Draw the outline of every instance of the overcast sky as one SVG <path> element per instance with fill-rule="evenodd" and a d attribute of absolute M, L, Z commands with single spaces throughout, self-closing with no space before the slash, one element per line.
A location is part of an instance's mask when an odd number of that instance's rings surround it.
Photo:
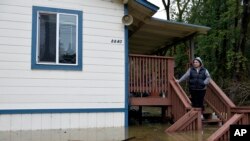
<path fill-rule="evenodd" d="M 156 5 L 160 8 L 157 13 L 152 17 L 154 17 L 162 19 L 166 19 L 166 16 L 164 7 L 162 3 L 162 0 L 146 0 Z"/>

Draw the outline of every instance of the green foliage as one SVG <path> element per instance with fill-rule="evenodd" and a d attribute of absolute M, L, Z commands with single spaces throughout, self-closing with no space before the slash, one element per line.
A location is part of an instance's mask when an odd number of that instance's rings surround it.
<path fill-rule="evenodd" d="M 223 90 L 233 101 L 236 105 L 241 106 L 250 105 L 250 81 L 248 80 L 247 82 L 247 80 L 243 82 L 239 82 L 235 83 L 237 82 L 227 81 L 230 83 L 227 83 L 224 85 L 225 89 Z"/>
<path fill-rule="evenodd" d="M 206 66 L 210 71 L 214 79 L 220 80 L 221 79 L 235 79 L 236 74 L 242 81 L 242 78 L 247 78 L 249 73 L 249 54 L 250 50 L 248 47 L 244 50 L 241 49 L 240 43 L 242 43 L 242 30 L 246 30 L 241 28 L 241 22 L 243 9 L 243 5 L 237 0 L 194 0 L 192 5 L 193 5 L 189 13 L 188 22 L 194 24 L 205 25 L 212 28 L 211 29 L 208 34 L 209 35 L 201 36 L 196 38 L 196 48 L 195 52 L 196 56 L 200 56 L 204 61 Z M 249 45 L 250 35 L 248 31 L 246 44 L 245 46 Z"/>
<path fill-rule="evenodd" d="M 250 47 L 250 26 L 249 22 L 247 27 L 243 27 L 242 22 L 243 18 L 249 18 L 250 20 L 250 15 L 246 15 L 249 17 L 244 17 L 243 10 L 243 4 L 238 0 L 192 0 L 191 5 L 187 6 L 188 8 L 184 10 L 188 14 L 182 17 L 182 20 L 178 19 L 178 21 L 183 21 L 192 24 L 203 25 L 207 26 L 211 28 L 207 35 L 202 35 L 195 38 L 195 57 L 197 56 L 201 57 L 203 61 L 205 66 L 209 71 L 212 77 L 218 85 L 220 85 L 232 100 L 238 105 L 244 105 L 250 103 L 250 89 L 249 85 L 250 69 Z M 187 52 L 188 48 L 182 44 L 175 47 L 175 51 L 169 51 L 168 53 L 175 57 L 176 68 L 175 69 L 176 77 L 179 78 L 186 70 L 188 66 L 188 54 Z M 183 85 L 184 89 L 186 89 L 188 85 Z M 181 16 L 178 16 L 178 12 L 176 12 L 176 17 L 181 17 Z M 246 34 L 242 34 L 245 32 L 246 30 Z M 244 40 L 244 35 L 245 37 L 245 43 Z"/>
<path fill-rule="evenodd" d="M 243 72 L 244 71 L 248 70 L 247 69 L 247 58 L 244 56 L 243 56 L 241 52 L 236 52 L 236 53 L 231 50 L 230 49 L 227 53 L 227 69 L 230 70 L 234 68 L 236 68 L 236 71 L 238 72 L 242 71 L 240 70 L 241 68 Z M 235 63 L 235 61 L 236 59 L 238 63 Z"/>

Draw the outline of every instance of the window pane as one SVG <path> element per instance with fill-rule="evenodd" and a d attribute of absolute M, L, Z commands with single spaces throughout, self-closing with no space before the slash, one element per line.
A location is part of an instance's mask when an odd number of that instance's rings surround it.
<path fill-rule="evenodd" d="M 62 63 L 72 64 L 76 64 L 76 19 L 77 21 L 76 16 L 70 15 L 64 15 L 60 14 L 59 30 L 59 62 Z"/>
<path fill-rule="evenodd" d="M 52 14 L 40 13 L 39 33 L 38 32 L 39 40 L 39 57 L 38 57 L 39 62 L 56 62 L 56 14 Z"/>

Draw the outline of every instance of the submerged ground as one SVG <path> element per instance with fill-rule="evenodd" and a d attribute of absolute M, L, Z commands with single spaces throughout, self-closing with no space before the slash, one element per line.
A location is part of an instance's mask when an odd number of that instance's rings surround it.
<path fill-rule="evenodd" d="M 165 129 L 171 125 L 169 122 L 163 122 L 157 119 L 161 118 L 155 118 L 151 119 L 149 118 L 145 118 L 140 125 L 137 119 L 130 119 L 130 124 L 128 128 L 121 127 L 107 128 L 95 128 L 83 129 L 47 130 L 25 131 L 12 131 L 0 132 L 0 141 L 120 141 L 124 140 L 129 141 L 204 141 L 219 127 L 215 125 L 203 125 L 203 130 L 198 132 L 186 132 L 166 134 Z M 159 116 L 161 110 L 158 108 L 151 108 L 147 107 L 143 109 L 143 117 L 152 116 Z"/>

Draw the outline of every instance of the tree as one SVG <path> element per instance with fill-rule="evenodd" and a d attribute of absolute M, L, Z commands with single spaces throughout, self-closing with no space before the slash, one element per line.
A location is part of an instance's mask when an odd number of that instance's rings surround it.
<path fill-rule="evenodd" d="M 166 11 L 167 20 L 170 20 L 170 16 L 172 12 L 173 14 L 172 13 L 173 20 L 180 21 L 185 21 L 184 17 L 183 19 L 184 14 L 186 16 L 189 10 L 190 4 L 190 0 L 171 0 L 173 1 L 167 0 L 167 3 L 166 0 L 162 0 L 163 5 Z M 196 0 L 191 0 L 194 1 Z"/>
<path fill-rule="evenodd" d="M 170 0 L 166 0 L 168 1 L 167 4 L 165 0 L 162 0 L 162 2 L 166 11 L 166 14 L 167 20 L 170 20 Z"/>
<path fill-rule="evenodd" d="M 189 0 L 176 0 L 177 4 L 178 13 L 177 16 L 177 21 L 180 21 L 178 22 L 183 21 L 183 16 L 185 11 L 187 10 L 189 2 L 191 1 Z"/>

